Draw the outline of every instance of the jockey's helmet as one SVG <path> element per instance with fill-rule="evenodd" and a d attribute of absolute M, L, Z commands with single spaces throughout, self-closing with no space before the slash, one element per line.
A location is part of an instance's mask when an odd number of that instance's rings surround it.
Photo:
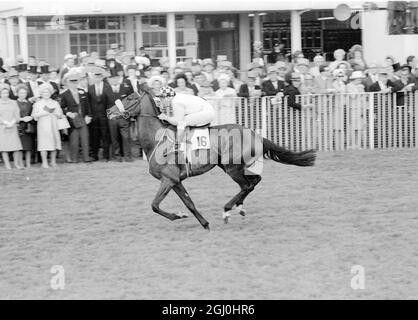
<path fill-rule="evenodd" d="M 158 95 L 162 98 L 173 98 L 176 94 L 175 90 L 171 87 L 169 86 L 165 86 L 160 89 L 160 94 Z"/>

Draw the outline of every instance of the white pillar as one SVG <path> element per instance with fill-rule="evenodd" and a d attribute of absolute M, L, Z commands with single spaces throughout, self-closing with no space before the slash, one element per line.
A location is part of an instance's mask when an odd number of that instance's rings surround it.
<path fill-rule="evenodd" d="M 244 71 L 246 71 L 248 65 L 251 61 L 251 50 L 250 27 L 250 21 L 249 17 L 247 13 L 243 13 L 239 15 L 239 46 L 240 62 L 241 78 L 242 80 L 246 79 L 246 75 L 244 78 Z"/>
<path fill-rule="evenodd" d="M 254 33 L 253 38 L 254 42 L 260 42 L 261 40 L 261 30 L 260 17 L 258 13 L 254 13 L 253 27 L 253 31 Z"/>
<path fill-rule="evenodd" d="M 136 36 L 135 51 L 141 47 L 143 46 L 143 42 L 142 25 L 142 15 L 136 15 L 135 18 L 135 26 Z"/>
<path fill-rule="evenodd" d="M 176 40 L 175 19 L 175 14 L 173 13 L 167 13 L 167 34 L 168 52 L 168 56 L 169 60 L 170 68 L 174 68 L 176 64 Z"/>
<path fill-rule="evenodd" d="M 292 10 L 291 13 L 291 49 L 292 53 L 298 50 L 302 50 L 302 34 L 301 21 L 301 17 L 300 13 L 296 10 Z"/>
<path fill-rule="evenodd" d="M 19 35 L 20 53 L 23 57 L 24 61 L 28 61 L 28 43 L 27 24 L 27 20 L 26 16 L 20 16 L 18 17 L 19 25 Z"/>
<path fill-rule="evenodd" d="M 8 57 L 8 58 L 13 59 L 14 63 L 16 58 L 15 51 L 14 36 L 13 21 L 13 17 L 9 17 L 7 18 L 6 19 L 7 37 Z"/>
<path fill-rule="evenodd" d="M 126 34 L 125 38 L 126 42 L 125 43 L 125 47 L 126 51 L 135 51 L 135 45 L 134 32 L 134 28 L 133 15 L 125 15 L 126 30 Z"/>

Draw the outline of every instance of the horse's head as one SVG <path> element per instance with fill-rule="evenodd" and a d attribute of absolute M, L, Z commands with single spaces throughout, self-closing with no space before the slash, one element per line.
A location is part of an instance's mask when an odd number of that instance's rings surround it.
<path fill-rule="evenodd" d="M 161 112 L 153 105 L 152 98 L 149 93 L 143 92 L 140 95 L 138 92 L 134 92 L 122 100 L 116 100 L 114 106 L 107 110 L 107 117 L 110 119 L 114 119 L 123 118 L 127 119 L 131 117 L 136 117 L 140 115 L 151 116 L 157 117 Z"/>

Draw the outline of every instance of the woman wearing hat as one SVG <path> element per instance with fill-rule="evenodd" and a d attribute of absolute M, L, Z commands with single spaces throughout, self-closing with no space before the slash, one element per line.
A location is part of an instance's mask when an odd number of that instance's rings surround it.
<path fill-rule="evenodd" d="M 9 99 L 9 85 L 5 84 L 0 84 L 0 151 L 2 154 L 3 161 L 7 169 L 11 169 L 9 158 L 9 152 L 13 152 L 13 161 L 16 168 L 20 169 L 22 168 L 19 162 L 19 151 L 22 150 L 22 145 L 18 133 L 18 124 L 20 120 L 20 115 L 19 108 L 16 101 Z"/>
<path fill-rule="evenodd" d="M 22 145 L 22 149 L 25 154 L 26 166 L 28 169 L 31 165 L 31 154 L 34 149 L 34 144 L 36 129 L 36 124 L 31 116 L 32 112 L 32 104 L 27 99 L 28 94 L 28 90 L 27 86 L 23 84 L 19 84 L 17 90 L 18 98 L 16 101 L 20 110 L 19 134 Z M 22 154 L 20 152 L 19 156 L 20 160 L 20 165 L 23 166 Z"/>
<path fill-rule="evenodd" d="M 335 69 L 333 72 L 333 74 L 334 80 L 332 85 L 335 93 L 346 93 L 347 91 L 346 86 L 346 82 L 345 84 L 347 77 L 345 71 L 342 69 Z"/>
<path fill-rule="evenodd" d="M 54 94 L 52 95 L 52 99 L 57 100 L 58 100 L 59 94 L 59 87 L 57 83 L 51 81 L 50 78 L 50 74 L 49 65 L 45 64 L 40 66 L 40 77 L 37 82 L 38 86 L 42 85 L 44 83 L 50 84 L 53 88 L 54 90 Z"/>
<path fill-rule="evenodd" d="M 218 125 L 221 124 L 236 123 L 235 112 L 235 107 L 234 98 L 238 96 L 234 88 L 229 87 L 230 80 L 229 76 L 225 74 L 221 74 L 217 79 L 219 84 L 219 89 L 215 91 L 215 97 L 219 99 L 217 99 L 218 105 L 217 103 L 218 118 L 220 122 Z"/>
<path fill-rule="evenodd" d="M 334 51 L 334 57 L 335 61 L 334 61 L 329 64 L 329 69 L 332 73 L 335 69 L 337 69 L 339 64 L 343 61 L 344 61 L 346 52 L 342 49 L 338 49 Z"/>
<path fill-rule="evenodd" d="M 349 128 L 352 132 L 351 136 L 352 138 L 352 146 L 356 148 L 359 147 L 361 142 L 360 137 L 360 130 L 362 130 L 364 126 L 363 109 L 364 107 L 368 106 L 367 103 L 366 96 L 361 94 L 365 92 L 365 87 L 363 83 L 362 83 L 365 77 L 361 71 L 354 71 L 350 77 L 350 82 L 347 86 L 347 93 L 352 93 L 348 96 L 350 102 L 347 106 L 351 112 L 348 116 Z"/>
<path fill-rule="evenodd" d="M 211 82 L 215 80 L 215 76 L 214 72 L 215 66 L 213 60 L 209 58 L 205 58 L 207 59 L 203 59 L 202 64 L 203 71 L 201 72 L 204 73 L 206 76 L 207 80 Z"/>
<path fill-rule="evenodd" d="M 43 168 L 49 168 L 47 157 L 49 151 L 50 155 L 51 166 L 56 167 L 56 160 L 57 150 L 61 150 L 62 147 L 60 135 L 57 122 L 58 118 L 64 117 L 63 112 L 58 102 L 52 99 L 51 97 L 54 92 L 54 90 L 52 86 L 48 84 L 42 84 L 39 88 L 40 99 L 34 104 L 32 114 L 31 116 L 37 121 L 37 149 L 41 154 Z"/>

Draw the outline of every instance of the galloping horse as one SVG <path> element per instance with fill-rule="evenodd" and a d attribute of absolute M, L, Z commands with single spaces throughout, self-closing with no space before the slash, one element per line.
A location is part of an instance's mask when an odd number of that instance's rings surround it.
<path fill-rule="evenodd" d="M 224 207 L 223 218 L 227 224 L 231 210 L 237 209 L 242 216 L 246 213 L 243 207 L 243 202 L 261 180 L 261 174 L 248 174 L 248 167 L 264 156 L 280 163 L 302 166 L 314 166 L 316 155 L 314 149 L 300 152 L 293 152 L 277 145 L 271 141 L 262 137 L 254 132 L 237 124 L 231 124 L 209 127 L 211 147 L 207 150 L 197 150 L 193 152 L 206 153 L 208 161 L 201 163 L 194 163 L 190 165 L 178 161 L 180 155 L 166 152 L 160 152 L 160 148 L 163 144 L 172 146 L 174 141 L 169 138 L 169 133 L 176 129 L 158 118 L 162 111 L 157 107 L 152 94 L 144 91 L 139 93 L 134 92 L 122 101 L 117 101 L 116 105 L 108 110 L 108 118 L 113 119 L 122 117 L 126 118 L 133 117 L 137 118 L 139 130 L 139 142 L 145 153 L 149 162 L 149 170 L 151 175 L 160 180 L 160 187 L 152 203 L 152 210 L 157 213 L 171 220 L 184 218 L 184 216 L 162 210 L 159 206 L 172 188 L 185 205 L 193 214 L 204 228 L 209 230 L 209 223 L 198 211 L 182 183 L 187 177 L 200 175 L 218 166 L 234 180 L 240 187 L 240 192 L 231 199 Z M 252 143 L 240 143 L 240 148 L 237 148 L 238 143 L 232 144 L 229 132 L 236 132 L 242 138 L 249 133 Z M 176 161 L 168 161 L 171 156 L 175 156 Z M 256 148 L 257 144 L 262 147 Z"/>

